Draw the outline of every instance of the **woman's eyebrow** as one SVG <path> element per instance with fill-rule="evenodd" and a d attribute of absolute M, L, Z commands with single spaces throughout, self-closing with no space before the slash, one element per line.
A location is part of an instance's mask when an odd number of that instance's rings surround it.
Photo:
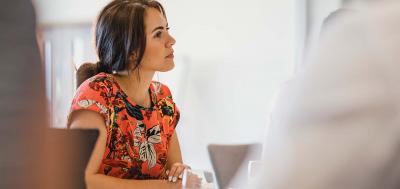
<path fill-rule="evenodd" d="M 152 33 L 155 32 L 155 31 L 160 29 L 163 30 L 165 28 L 163 26 L 159 26 L 157 27 L 154 29 L 153 29 Z"/>
<path fill-rule="evenodd" d="M 159 26 L 155 28 L 152 30 L 152 34 L 153 33 L 158 30 L 161 29 L 162 30 L 165 28 L 163 26 Z M 168 24 L 167 23 L 166 28 L 168 28 Z"/>

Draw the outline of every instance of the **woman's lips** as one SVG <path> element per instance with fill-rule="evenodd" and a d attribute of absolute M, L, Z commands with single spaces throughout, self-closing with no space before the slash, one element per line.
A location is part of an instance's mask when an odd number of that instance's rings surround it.
<path fill-rule="evenodd" d="M 167 56 L 165 57 L 168 58 L 172 58 L 170 59 L 174 58 L 174 54 L 172 53 Z"/>

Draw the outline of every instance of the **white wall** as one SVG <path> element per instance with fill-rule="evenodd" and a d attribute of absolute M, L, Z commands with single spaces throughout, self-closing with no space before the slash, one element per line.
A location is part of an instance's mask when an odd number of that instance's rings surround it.
<path fill-rule="evenodd" d="M 182 112 L 182 118 L 178 127 L 184 159 L 196 168 L 211 170 L 206 149 L 208 143 L 221 143 L 232 144 L 254 142 L 263 142 L 264 138 L 269 102 L 278 85 L 292 73 L 294 66 L 294 0 L 253 0 L 241 1 L 237 0 L 225 1 L 205 0 L 199 1 L 191 0 L 179 1 L 165 0 L 164 4 L 168 15 L 172 34 L 177 38 L 176 51 L 176 58 L 177 70 L 185 66 L 188 73 L 184 78 L 184 82 L 174 85 L 179 82 L 169 83 L 177 94 L 177 102 Z M 160 76 L 161 81 L 168 82 L 171 72 Z M 185 88 L 184 92 L 180 92 L 179 88 Z M 184 72 L 183 69 L 176 72 Z"/>
<path fill-rule="evenodd" d="M 163 0 L 171 28 L 171 32 L 178 42 L 175 47 L 176 57 L 176 69 L 168 73 L 159 74 L 160 81 L 168 84 L 172 89 L 177 103 L 180 108 L 182 117 L 178 129 L 184 160 L 195 169 L 212 170 L 206 148 L 209 143 L 219 143 L 232 144 L 264 141 L 266 123 L 269 104 L 271 97 L 280 84 L 291 75 L 294 65 L 294 0 L 228 0 L 219 1 L 211 0 Z M 47 24 L 90 22 L 96 18 L 97 13 L 106 1 L 91 0 L 80 1 L 76 0 L 70 1 L 36 0 L 39 13 L 39 22 Z"/>
<path fill-rule="evenodd" d="M 110 0 L 31 0 L 34 2 L 37 13 L 37 17 L 39 22 L 43 24 L 71 24 L 92 22 L 94 20 L 101 8 L 105 6 Z"/>

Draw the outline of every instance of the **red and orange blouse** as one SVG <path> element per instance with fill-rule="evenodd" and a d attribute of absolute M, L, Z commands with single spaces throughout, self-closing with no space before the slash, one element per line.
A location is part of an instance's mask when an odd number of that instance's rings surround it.
<path fill-rule="evenodd" d="M 104 73 L 100 73 L 95 76 L 85 81 L 78 89 L 72 102 L 70 113 L 79 110 L 90 110 L 99 113 L 104 119 L 107 132 L 107 139 L 106 148 L 100 168 L 99 173 L 115 177 L 126 179 L 160 179 L 167 162 L 167 155 L 170 138 L 174 133 L 180 114 L 172 98 L 171 92 L 168 87 L 158 82 L 152 82 L 149 89 L 152 105 L 149 109 L 136 104 L 128 98 L 124 91 L 120 87 L 112 75 Z"/>

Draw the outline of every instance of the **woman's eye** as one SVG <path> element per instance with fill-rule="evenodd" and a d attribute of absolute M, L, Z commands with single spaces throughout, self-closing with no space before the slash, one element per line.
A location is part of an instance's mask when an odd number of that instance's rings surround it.
<path fill-rule="evenodd" d="M 163 32 L 158 32 L 155 34 L 155 38 L 160 38 L 162 33 Z"/>

